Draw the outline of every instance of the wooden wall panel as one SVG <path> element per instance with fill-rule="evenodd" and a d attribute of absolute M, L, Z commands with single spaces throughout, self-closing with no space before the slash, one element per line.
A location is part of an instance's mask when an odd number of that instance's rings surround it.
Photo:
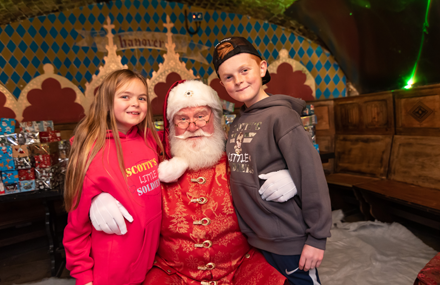
<path fill-rule="evenodd" d="M 422 87 L 414 89 L 395 92 L 396 118 L 396 133 L 402 135 L 433 136 L 440 136 L 440 88 L 439 84 L 434 86 Z"/>
<path fill-rule="evenodd" d="M 381 178 L 385 178 L 387 174 L 392 141 L 392 135 L 337 135 L 335 145 L 335 155 L 336 161 L 335 168 L 335 172 L 357 174 Z"/>
<path fill-rule="evenodd" d="M 378 93 L 360 96 L 343 98 L 335 100 L 335 126 L 337 134 L 352 134 L 381 135 L 390 135 L 394 134 L 394 128 L 393 97 L 391 92 L 381 92 L 383 93 Z"/>
<path fill-rule="evenodd" d="M 395 135 L 394 139 L 390 165 L 389 179 L 429 188 L 440 189 L 440 137 L 406 136 Z"/>
<path fill-rule="evenodd" d="M 318 123 L 315 127 L 316 137 L 316 141 L 319 146 L 320 152 L 334 152 L 335 125 L 334 122 L 334 100 L 321 100 L 319 101 L 307 102 L 314 105 L 315 113 L 317 117 Z M 334 172 L 334 159 L 329 159 L 328 163 L 323 163 L 323 166 L 325 173 L 329 174 Z"/>

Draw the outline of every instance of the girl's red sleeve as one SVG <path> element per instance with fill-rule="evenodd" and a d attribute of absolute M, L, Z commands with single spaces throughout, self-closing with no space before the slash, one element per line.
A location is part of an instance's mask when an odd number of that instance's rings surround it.
<path fill-rule="evenodd" d="M 68 223 L 65 228 L 63 242 L 66 254 L 66 267 L 70 272 L 71 276 L 75 278 L 77 285 L 82 285 L 93 281 L 93 271 L 94 261 L 91 255 L 91 240 L 92 224 L 89 217 L 89 211 L 91 206 L 91 202 L 94 197 L 102 192 L 94 184 L 91 180 L 86 177 L 84 181 L 82 194 L 77 208 L 69 212 L 68 217 Z"/>

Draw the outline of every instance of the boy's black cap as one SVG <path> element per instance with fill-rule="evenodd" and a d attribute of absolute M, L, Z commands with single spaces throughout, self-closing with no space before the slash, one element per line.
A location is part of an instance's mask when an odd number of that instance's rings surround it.
<path fill-rule="evenodd" d="M 213 61 L 216 72 L 218 76 L 218 70 L 221 64 L 228 59 L 238 54 L 245 53 L 251 54 L 256 56 L 262 59 L 259 53 L 255 48 L 249 41 L 242 37 L 230 37 L 224 39 L 218 43 L 215 47 L 213 57 Z M 234 48 L 222 58 L 220 58 L 216 47 L 226 42 L 230 43 Z M 262 79 L 262 83 L 263 85 L 269 82 L 271 78 L 268 69 L 265 75 Z"/>

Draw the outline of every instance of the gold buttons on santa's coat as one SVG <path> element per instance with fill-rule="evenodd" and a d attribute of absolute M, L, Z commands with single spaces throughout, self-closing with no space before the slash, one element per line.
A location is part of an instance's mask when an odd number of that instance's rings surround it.
<path fill-rule="evenodd" d="M 250 258 L 250 254 L 246 254 L 245 256 L 246 258 Z"/>
<path fill-rule="evenodd" d="M 212 242 L 209 240 L 205 240 L 203 243 L 199 244 L 197 244 L 193 245 L 197 248 L 210 248 L 212 246 Z"/>
<path fill-rule="evenodd" d="M 203 204 L 207 203 L 208 199 L 209 198 L 201 197 L 199 198 L 191 199 L 191 202 L 194 203 L 198 203 L 202 205 Z"/>
<path fill-rule="evenodd" d="M 198 177 L 197 179 L 191 179 L 191 182 L 198 183 L 198 184 L 202 184 L 206 183 L 206 178 L 202 177 Z"/>
<path fill-rule="evenodd" d="M 210 224 L 211 222 L 212 221 L 208 218 L 204 218 L 198 221 L 193 221 L 193 224 L 196 225 L 201 225 L 206 226 Z"/>
<path fill-rule="evenodd" d="M 171 270 L 168 269 L 167 272 L 170 273 L 171 273 Z"/>
<path fill-rule="evenodd" d="M 201 285 L 217 285 L 218 284 L 217 281 L 201 281 Z"/>
<path fill-rule="evenodd" d="M 201 270 L 211 270 L 215 269 L 215 264 L 211 262 L 209 263 L 208 263 L 204 266 L 198 266 L 198 269 Z"/>
<path fill-rule="evenodd" d="M 157 262 L 157 260 L 153 260 L 155 261 L 152 263 L 156 264 Z"/>

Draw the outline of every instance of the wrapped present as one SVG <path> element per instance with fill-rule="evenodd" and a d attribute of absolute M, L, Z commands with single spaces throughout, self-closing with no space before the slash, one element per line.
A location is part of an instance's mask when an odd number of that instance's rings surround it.
<path fill-rule="evenodd" d="M 12 171 L 2 171 L 1 174 L 1 179 L 4 184 L 11 184 L 18 183 L 19 181 L 18 171 L 14 170 L 10 170 Z"/>
<path fill-rule="evenodd" d="M 11 156 L 16 157 L 27 157 L 31 155 L 28 145 L 16 145 L 12 146 L 13 155 Z"/>
<path fill-rule="evenodd" d="M 222 100 L 222 106 L 223 110 L 230 112 L 234 112 L 234 110 L 235 104 L 231 102 L 224 100 Z"/>
<path fill-rule="evenodd" d="M 67 140 L 62 140 L 58 142 L 58 147 L 60 150 L 63 149 L 70 149 L 71 145 L 70 147 L 70 142 Z"/>
<path fill-rule="evenodd" d="M 5 158 L 12 158 L 12 153 L 13 155 L 12 148 L 11 146 L 10 146 L 0 146 L 0 159 Z"/>
<path fill-rule="evenodd" d="M 33 168 L 29 168 L 31 169 L 23 169 L 17 170 L 18 172 L 18 176 L 20 181 L 31 180 L 35 180 L 36 176 L 35 175 L 35 169 Z"/>
<path fill-rule="evenodd" d="M 315 143 L 316 143 L 315 127 L 314 125 L 313 125 L 309 126 L 306 126 L 304 127 L 305 129 L 310 135 L 314 144 Z"/>
<path fill-rule="evenodd" d="M 301 117 L 302 122 L 304 127 L 308 126 L 315 125 L 317 124 L 317 116 L 315 115 L 311 115 L 309 116 L 305 116 Z"/>
<path fill-rule="evenodd" d="M 305 105 L 307 106 L 305 107 L 302 113 L 302 116 L 309 116 L 314 114 L 314 105 L 310 104 L 309 105 Z"/>
<path fill-rule="evenodd" d="M 47 168 L 35 169 L 36 179 L 36 188 L 41 190 L 48 189 L 54 189 L 58 187 L 62 184 L 63 178 L 60 171 L 60 167 L 58 166 L 53 166 Z"/>
<path fill-rule="evenodd" d="M 313 143 L 313 145 L 318 152 L 319 154 L 319 145 L 315 143 Z"/>
<path fill-rule="evenodd" d="M 34 144 L 29 146 L 31 154 L 35 156 L 40 155 L 48 155 L 53 153 L 57 153 L 59 150 L 59 142 L 52 142 L 48 143 L 44 143 Z"/>
<path fill-rule="evenodd" d="M 54 130 L 54 126 L 53 121 L 30 121 L 26 122 L 21 122 L 20 125 L 20 131 L 23 132 L 41 132 L 50 131 Z"/>
<path fill-rule="evenodd" d="M 5 171 L 14 170 L 16 167 L 15 162 L 13 158 L 1 158 L 0 161 L 0 171 Z"/>
<path fill-rule="evenodd" d="M 18 134 L 16 133 L 12 134 L 10 134 L 0 135 L 0 146 L 3 146 L 10 145 L 8 146 L 17 145 L 19 144 L 18 139 Z"/>
<path fill-rule="evenodd" d="M 15 132 L 15 125 L 16 127 L 15 119 L 9 118 L 1 118 L 0 121 L 0 134 L 11 134 Z"/>
<path fill-rule="evenodd" d="M 4 185 L 2 181 L 0 181 L 0 195 L 4 195 L 5 194 L 5 190 Z"/>
<path fill-rule="evenodd" d="M 23 133 L 25 138 L 25 143 L 23 144 L 29 145 L 31 144 L 40 143 L 39 134 L 39 132 L 27 132 Z"/>
<path fill-rule="evenodd" d="M 45 131 L 39 133 L 40 142 L 42 143 L 46 143 L 51 142 L 61 141 L 61 135 L 60 131 Z"/>
<path fill-rule="evenodd" d="M 15 168 L 18 169 L 30 169 L 34 167 L 34 158 L 31 156 L 27 156 L 29 157 L 14 157 Z"/>
<path fill-rule="evenodd" d="M 37 122 L 33 121 L 28 121 L 26 122 L 20 122 L 20 132 L 39 132 L 39 127 Z"/>
<path fill-rule="evenodd" d="M 45 168 L 53 166 L 57 164 L 58 162 L 58 153 L 53 153 L 49 154 L 46 154 L 34 155 L 35 163 L 35 168 Z"/>
<path fill-rule="evenodd" d="M 5 194 L 11 194 L 18 193 L 20 192 L 19 185 L 18 183 L 13 183 L 15 184 L 4 184 L 5 192 Z"/>
<path fill-rule="evenodd" d="M 19 181 L 19 184 L 20 192 L 25 192 L 32 191 L 36 190 L 36 181 L 34 180 L 25 180 L 23 181 Z"/>
<path fill-rule="evenodd" d="M 49 131 L 53 131 L 54 130 L 54 126 L 53 121 L 38 121 L 36 122 L 38 125 L 40 133 L 41 132 Z"/>

